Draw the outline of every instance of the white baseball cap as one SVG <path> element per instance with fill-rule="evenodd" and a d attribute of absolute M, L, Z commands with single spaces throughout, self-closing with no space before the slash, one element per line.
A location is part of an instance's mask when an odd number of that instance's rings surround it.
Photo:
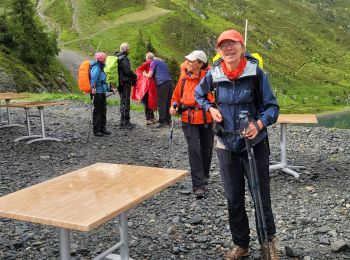
<path fill-rule="evenodd" d="M 192 51 L 189 55 L 185 56 L 186 59 L 190 61 L 200 60 L 201 61 L 205 63 L 207 63 L 208 60 L 206 55 L 203 51 L 199 50 L 196 50 Z"/>

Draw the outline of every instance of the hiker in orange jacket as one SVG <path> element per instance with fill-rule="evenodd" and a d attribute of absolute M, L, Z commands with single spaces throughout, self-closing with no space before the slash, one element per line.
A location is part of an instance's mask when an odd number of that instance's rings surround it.
<path fill-rule="evenodd" d="M 174 115 L 178 114 L 181 115 L 182 127 L 188 146 L 189 161 L 190 165 L 193 191 L 197 198 L 201 198 L 204 196 L 205 186 L 208 182 L 209 176 L 209 172 L 212 158 L 213 142 L 214 136 L 212 130 L 212 118 L 209 112 L 202 110 L 195 100 L 194 91 L 199 82 L 205 75 L 208 60 L 206 54 L 202 51 L 196 50 L 185 57 L 186 61 L 181 66 L 181 74 L 172 97 L 171 103 L 170 114 Z M 208 98 L 214 102 L 213 96 L 209 93 Z"/>

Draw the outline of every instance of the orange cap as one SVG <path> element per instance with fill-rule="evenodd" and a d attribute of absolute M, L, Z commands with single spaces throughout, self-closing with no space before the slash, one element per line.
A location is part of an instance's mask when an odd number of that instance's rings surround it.
<path fill-rule="evenodd" d="M 228 30 L 223 32 L 222 32 L 219 37 L 217 41 L 217 42 L 216 46 L 218 47 L 223 41 L 228 40 L 239 42 L 242 42 L 240 43 L 244 44 L 244 39 L 243 37 L 238 31 L 234 30 Z"/>

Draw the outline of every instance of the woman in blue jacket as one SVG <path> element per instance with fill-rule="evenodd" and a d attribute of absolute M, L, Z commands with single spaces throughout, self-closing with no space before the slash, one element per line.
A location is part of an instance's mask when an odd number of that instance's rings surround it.
<path fill-rule="evenodd" d="M 93 115 L 93 131 L 95 136 L 101 137 L 105 135 L 109 135 L 112 133 L 106 130 L 106 117 L 107 107 L 106 98 L 106 94 L 110 89 L 106 81 L 106 75 L 103 69 L 105 65 L 107 55 L 102 52 L 97 52 L 94 57 L 95 60 L 91 62 L 90 74 L 91 98 L 93 101 L 94 106 Z"/>
<path fill-rule="evenodd" d="M 246 109 L 256 120 L 257 124 L 250 124 L 244 136 L 251 140 L 253 144 L 259 179 L 260 189 L 269 243 L 262 245 L 263 258 L 267 260 L 267 246 L 269 246 L 271 254 L 271 259 L 279 259 L 275 243 L 275 236 L 276 230 L 271 206 L 269 178 L 269 152 L 266 127 L 276 122 L 280 110 L 265 73 L 258 66 L 258 61 L 250 57 L 246 57 L 244 43 L 242 35 L 233 29 L 222 33 L 218 38 L 217 47 L 222 58 L 217 61 L 195 89 L 196 101 L 206 110 L 210 112 L 217 126 L 217 151 L 220 164 L 220 170 L 228 205 L 229 221 L 231 233 L 235 246 L 225 255 L 225 259 L 240 259 L 249 254 L 249 223 L 245 208 L 245 177 L 249 178 L 249 163 L 245 149 L 245 139 L 239 135 L 239 114 Z M 210 102 L 207 96 L 215 88 L 216 103 Z"/>

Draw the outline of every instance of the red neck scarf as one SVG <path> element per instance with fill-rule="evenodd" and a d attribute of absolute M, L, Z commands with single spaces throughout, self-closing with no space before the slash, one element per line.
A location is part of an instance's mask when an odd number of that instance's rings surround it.
<path fill-rule="evenodd" d="M 242 75 L 243 72 L 247 62 L 247 59 L 245 58 L 241 58 L 241 59 L 238 66 L 235 70 L 230 71 L 227 67 L 224 61 L 221 62 L 221 66 L 224 73 L 231 81 L 235 80 L 235 79 L 241 75 Z"/>

